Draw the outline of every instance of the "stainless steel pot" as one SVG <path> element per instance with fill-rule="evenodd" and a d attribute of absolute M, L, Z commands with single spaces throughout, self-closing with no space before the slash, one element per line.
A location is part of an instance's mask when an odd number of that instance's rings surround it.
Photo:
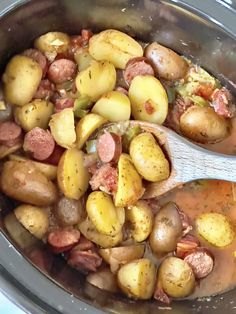
<path fill-rule="evenodd" d="M 62 0 L 0 0 L 0 69 L 3 70 L 5 64 L 10 56 L 30 46 L 34 38 L 47 31 L 58 30 L 76 34 L 82 28 L 88 27 L 97 30 L 108 28 L 115 28 L 120 29 L 145 41 L 157 40 L 183 54 L 188 56 L 214 74 L 232 89 L 236 87 L 236 72 L 234 66 L 236 62 L 236 3 L 231 0 L 188 0 L 184 1 L 178 0 Z M 101 291 L 85 283 L 79 273 L 68 268 L 61 259 L 54 260 L 52 272 L 47 276 L 41 272 L 13 245 L 2 227 L 0 234 L 0 290 L 30 313 L 61 313 L 72 314 L 80 312 L 87 313 L 100 313 L 104 312 L 145 314 L 158 312 L 160 305 L 156 302 L 136 302 Z M 171 305 L 172 311 L 168 309 L 162 309 L 162 314 L 169 313 L 176 314 L 201 313 L 208 314 L 235 313 L 236 305 L 235 300 L 236 290 L 201 301 L 187 301 L 175 302 Z"/>

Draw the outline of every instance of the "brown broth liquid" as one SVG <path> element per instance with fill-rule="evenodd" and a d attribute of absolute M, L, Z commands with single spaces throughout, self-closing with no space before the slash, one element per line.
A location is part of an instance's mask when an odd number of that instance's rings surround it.
<path fill-rule="evenodd" d="M 195 182 L 187 184 L 182 188 L 176 189 L 160 199 L 160 203 L 164 204 L 169 201 L 175 202 L 179 207 L 183 211 L 190 217 L 194 229 L 192 234 L 196 234 L 194 221 L 198 215 L 207 212 L 217 212 L 226 215 L 231 220 L 236 232 L 236 183 L 214 180 L 204 180 L 199 184 Z M 228 246 L 224 248 L 217 248 L 211 245 L 202 238 L 198 236 L 202 246 L 208 248 L 214 256 L 215 262 L 213 271 L 205 278 L 198 283 L 193 294 L 188 298 L 194 298 L 218 294 L 231 289 L 236 286 L 236 255 L 234 256 L 234 251 L 236 253 L 236 239 Z M 234 155 L 236 154 L 236 119 L 233 119 L 232 135 L 220 143 L 204 146 L 209 149 L 222 153 Z"/>

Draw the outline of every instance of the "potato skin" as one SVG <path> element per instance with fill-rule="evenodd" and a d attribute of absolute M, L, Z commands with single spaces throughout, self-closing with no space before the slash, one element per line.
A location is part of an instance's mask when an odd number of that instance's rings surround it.
<path fill-rule="evenodd" d="M 131 111 L 131 106 L 129 98 L 125 95 L 117 91 L 112 91 L 103 95 L 95 104 L 92 110 L 93 114 L 94 113 L 100 114 L 103 117 L 112 122 L 125 121 L 130 119 Z"/>
<path fill-rule="evenodd" d="M 78 227 L 81 233 L 88 239 L 103 248 L 110 248 L 118 245 L 123 239 L 123 234 L 124 233 L 120 232 L 114 236 L 109 236 L 98 232 L 95 227 L 92 223 L 87 217 L 84 221 L 78 224 Z"/>
<path fill-rule="evenodd" d="M 180 118 L 180 129 L 183 134 L 187 137 L 197 142 L 202 143 L 211 143 L 218 142 L 222 140 L 228 136 L 230 132 L 230 122 L 222 117 L 215 113 L 214 109 L 210 107 L 201 107 L 196 105 L 192 106 L 183 113 Z"/>
<path fill-rule="evenodd" d="M 56 217 L 59 224 L 63 227 L 72 226 L 77 224 L 81 221 L 82 221 L 85 215 L 85 211 L 82 206 L 82 204 L 80 200 L 74 200 L 69 198 L 63 197 L 59 199 L 54 208 L 54 213 Z"/>
<path fill-rule="evenodd" d="M 145 201 L 139 200 L 135 205 L 131 206 L 129 206 L 126 210 L 126 220 L 130 222 L 132 224 L 131 231 L 131 235 L 134 239 L 135 241 L 140 242 L 141 242 L 147 239 L 147 238 L 150 234 L 152 230 L 153 223 L 154 217 L 151 209 Z"/>
<path fill-rule="evenodd" d="M 118 162 L 118 186 L 117 191 L 115 197 L 115 206 L 119 207 L 123 207 L 135 204 L 141 197 L 144 193 L 144 189 L 142 185 L 142 180 L 131 161 L 131 158 L 126 154 L 121 154 L 121 155 Z"/>
<path fill-rule="evenodd" d="M 114 236 L 121 232 L 124 221 L 120 221 L 119 216 L 119 212 L 122 212 L 124 218 L 124 209 L 115 207 L 111 198 L 109 195 L 101 191 L 95 191 L 90 193 L 87 200 L 86 204 L 86 208 L 89 218 L 100 233 L 110 236 Z"/>
<path fill-rule="evenodd" d="M 75 81 L 76 83 L 77 90 L 79 90 L 82 95 L 86 95 L 90 97 L 93 102 L 97 101 L 104 93 L 112 91 L 114 89 L 116 82 L 116 71 L 114 65 L 108 61 L 93 61 L 89 67 L 83 71 L 78 74 Z"/>
<path fill-rule="evenodd" d="M 152 182 L 160 181 L 168 178 L 170 174 L 170 168 L 169 163 L 165 156 L 160 147 L 157 143 L 154 137 L 151 133 L 145 133 L 140 134 L 134 138 L 131 142 L 130 147 L 130 154 L 132 161 L 140 175 L 145 179 Z"/>
<path fill-rule="evenodd" d="M 143 258 L 144 259 L 139 259 L 128 263 L 121 267 L 119 271 L 117 276 L 118 284 L 122 291 L 129 297 L 137 299 L 149 299 L 152 297 L 156 280 L 156 268 L 154 264 L 149 259 Z"/>
<path fill-rule="evenodd" d="M 188 63 L 180 56 L 172 50 L 159 44 L 155 42 L 149 45 L 148 45 L 145 51 L 145 56 L 151 61 L 158 76 L 167 80 L 174 81 L 183 78 L 186 74 L 188 70 Z"/>
<path fill-rule="evenodd" d="M 55 185 L 49 180 L 29 161 L 22 162 L 14 161 L 8 161 L 4 163 L 0 180 L 1 189 L 6 195 L 22 202 L 38 206 L 47 206 L 52 204 L 56 201 L 57 195 L 57 191 Z"/>
<path fill-rule="evenodd" d="M 160 209 L 156 215 L 154 219 L 154 223 L 152 231 L 149 239 L 152 252 L 161 255 L 175 250 L 178 242 L 182 235 L 182 224 L 181 219 L 176 206 L 174 203 L 168 203 Z"/>
<path fill-rule="evenodd" d="M 115 293 L 118 292 L 119 289 L 117 285 L 116 276 L 107 268 L 105 269 L 98 270 L 96 273 L 91 273 L 86 277 L 86 281 L 100 289 L 111 292 Z"/>
<path fill-rule="evenodd" d="M 42 70 L 38 63 L 30 58 L 25 56 L 16 55 L 8 62 L 7 66 L 3 75 L 4 89 L 4 95 L 7 102 L 13 105 L 22 106 L 30 102 L 36 92 L 42 77 Z"/>
<path fill-rule="evenodd" d="M 59 162 L 57 170 L 57 180 L 59 187 L 66 197 L 78 200 L 82 197 L 88 188 L 89 176 L 87 168 L 84 167 L 83 158 L 83 153 L 75 148 L 71 148 L 66 150 L 63 154 Z"/>
<path fill-rule="evenodd" d="M 48 230 L 49 226 L 49 219 L 47 211 L 43 208 L 38 207 L 25 204 L 22 205 L 17 207 L 14 211 L 16 217 L 23 226 L 32 234 L 38 239 L 42 239 Z"/>
<path fill-rule="evenodd" d="M 192 293 L 195 286 L 195 279 L 192 268 L 188 264 L 188 263 L 181 259 L 176 257 L 167 257 L 161 264 L 158 270 L 157 285 L 161 287 L 169 296 L 177 298 L 185 297 Z"/>
<path fill-rule="evenodd" d="M 158 79 L 153 76 L 148 75 L 144 76 L 138 75 L 132 81 L 129 90 L 129 98 L 131 103 L 131 107 L 132 115 L 135 120 L 139 120 L 144 121 L 161 124 L 165 121 L 168 111 L 168 98 L 166 92 L 164 88 Z"/>
<path fill-rule="evenodd" d="M 143 50 L 140 44 L 132 38 L 126 34 L 117 30 L 112 29 L 108 29 L 93 36 L 92 37 L 89 42 L 89 52 L 92 57 L 97 60 L 107 60 L 114 64 L 115 67 L 121 69 L 125 69 L 126 64 L 131 58 L 143 56 Z"/>
<path fill-rule="evenodd" d="M 235 233 L 231 224 L 228 218 L 224 215 L 219 213 L 215 213 L 211 212 L 212 213 L 204 213 L 197 217 L 196 221 L 196 225 L 198 233 L 210 243 L 215 246 L 218 247 L 224 247 L 230 244 L 231 244 L 235 237 Z"/>
<path fill-rule="evenodd" d="M 35 40 L 34 44 L 35 48 L 39 49 L 39 50 L 47 55 L 47 53 L 51 53 L 49 54 L 56 53 L 54 54 L 60 53 L 64 53 L 68 50 L 70 42 L 70 38 L 67 34 L 60 32 L 49 32 L 47 33 L 42 35 Z"/>
<path fill-rule="evenodd" d="M 23 129 L 27 132 L 36 127 L 41 127 L 39 128 L 47 129 L 48 125 L 48 123 L 54 110 L 54 105 L 50 102 L 45 100 L 37 99 L 36 99 L 31 102 L 21 107 L 17 107 L 14 111 L 14 115 L 17 122 Z"/>

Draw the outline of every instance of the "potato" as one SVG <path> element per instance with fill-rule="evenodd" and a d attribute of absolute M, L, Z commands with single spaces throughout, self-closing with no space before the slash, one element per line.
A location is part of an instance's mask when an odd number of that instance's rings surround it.
<path fill-rule="evenodd" d="M 144 191 L 144 189 L 142 185 L 142 180 L 131 161 L 129 155 L 125 154 L 121 154 L 121 155 L 118 162 L 118 186 L 117 191 L 115 195 L 115 206 L 120 207 L 124 207 L 132 205 L 136 203 L 139 198 L 143 195 Z"/>
<path fill-rule="evenodd" d="M 103 95 L 96 103 L 92 109 L 92 112 L 95 113 L 99 114 L 108 120 L 112 122 L 124 121 L 130 119 L 131 111 L 131 106 L 129 98 L 125 95 L 117 91 L 112 91 Z"/>
<path fill-rule="evenodd" d="M 80 223 L 79 223 L 78 227 L 81 233 L 88 239 L 101 247 L 106 248 L 110 248 L 116 246 L 122 241 L 123 237 L 123 233 L 121 232 L 120 232 L 114 236 L 110 236 L 99 233 L 95 227 L 89 219 L 87 217 L 87 219 Z"/>
<path fill-rule="evenodd" d="M 233 227 L 231 223 L 228 218 L 224 215 L 219 213 L 215 213 L 211 212 L 212 213 L 204 213 L 198 216 L 196 220 L 196 222 L 197 232 L 211 244 L 217 247 L 224 247 L 232 243 L 233 239 L 234 241 L 235 233 Z"/>
<path fill-rule="evenodd" d="M 176 257 L 167 257 L 161 264 L 159 268 L 158 273 L 157 286 L 162 288 L 166 294 L 171 297 L 182 298 L 187 296 L 192 293 L 195 286 L 195 279 L 194 274 L 192 268 L 188 264 L 188 263 L 181 259 Z"/>
<path fill-rule="evenodd" d="M 66 197 L 78 200 L 82 197 L 88 188 L 89 176 L 87 168 L 84 167 L 83 158 L 83 153 L 75 148 L 73 148 L 65 151 L 62 156 L 59 162 L 57 172 L 57 179 L 59 187 Z"/>
<path fill-rule="evenodd" d="M 51 54 L 55 54 L 55 56 L 59 53 L 66 53 L 69 47 L 70 43 L 70 38 L 67 34 L 60 32 L 49 32 L 43 35 L 42 35 L 35 40 L 34 44 L 35 48 L 39 49 L 42 52 L 46 54 L 44 55 Z"/>
<path fill-rule="evenodd" d="M 74 58 L 78 66 L 78 68 L 79 72 L 80 72 L 87 69 L 91 64 L 94 59 L 89 53 L 87 49 L 83 49 L 82 52 L 80 49 L 76 51 L 74 55 Z"/>
<path fill-rule="evenodd" d="M 78 74 L 76 78 L 76 85 L 77 89 L 80 93 L 80 94 L 89 96 L 93 102 L 97 101 L 104 93 L 111 91 L 114 89 L 116 82 L 116 72 L 115 68 L 113 64 L 107 61 L 100 61 L 102 62 L 93 61 L 89 67 L 83 71 Z"/>
<path fill-rule="evenodd" d="M 35 167 L 37 169 L 44 174 L 47 178 L 47 179 L 52 180 L 56 179 L 57 175 L 57 167 L 53 165 L 48 164 L 36 161 L 30 160 L 24 157 L 19 155 L 11 154 L 9 157 L 9 159 L 15 161 L 13 160 L 20 162 L 30 161 Z"/>
<path fill-rule="evenodd" d="M 75 225 L 84 220 L 85 216 L 85 211 L 80 200 L 76 200 L 64 197 L 61 197 L 58 201 L 54 208 L 54 213 L 60 226 L 64 227 L 71 226 Z"/>
<path fill-rule="evenodd" d="M 49 219 L 47 211 L 43 208 L 41 208 L 25 204 L 23 204 L 14 209 L 14 213 L 16 217 L 23 226 L 32 234 L 38 239 L 42 239 L 48 230 L 49 228 Z"/>
<path fill-rule="evenodd" d="M 125 213 L 123 208 L 115 207 L 111 198 L 109 195 L 101 191 L 95 191 L 90 193 L 87 200 L 86 204 L 86 208 L 88 216 L 98 231 L 99 232 L 106 235 L 113 236 L 121 232 L 125 219 Z"/>
<path fill-rule="evenodd" d="M 51 102 L 44 100 L 38 99 L 36 99 L 31 102 L 21 107 L 17 107 L 14 111 L 14 113 L 15 119 L 20 126 L 27 132 L 36 127 L 41 127 L 39 128 L 47 129 L 49 121 L 54 110 L 54 106 Z"/>
<path fill-rule="evenodd" d="M 16 55 L 8 62 L 7 66 L 3 75 L 4 91 L 4 95 L 7 102 L 13 105 L 23 106 L 31 101 L 38 88 L 40 82 L 42 77 L 42 70 L 38 63 L 30 58 L 25 56 Z"/>
<path fill-rule="evenodd" d="M 11 238 L 22 249 L 25 251 L 30 249 L 36 245 L 38 241 L 28 230 L 24 228 L 22 224 L 18 221 L 13 211 L 12 213 L 11 213 L 4 217 L 4 225 Z"/>
<path fill-rule="evenodd" d="M 76 145 L 78 149 L 81 149 L 87 140 L 92 134 L 93 132 L 107 122 L 107 120 L 101 116 L 97 114 L 93 113 L 90 113 L 86 115 L 86 116 L 79 120 L 79 121 L 76 126 L 76 136 L 77 138 Z"/>
<path fill-rule="evenodd" d="M 70 148 L 74 147 L 76 139 L 76 135 L 74 123 L 74 116 L 73 109 L 71 108 L 67 108 L 53 115 L 52 116 L 50 121 L 49 122 L 50 129 L 53 136 L 57 144 L 65 148 Z"/>
<path fill-rule="evenodd" d="M 163 78 L 170 81 L 174 81 L 183 78 L 187 73 L 189 67 L 187 62 L 180 56 L 172 50 L 159 44 L 156 42 L 153 43 L 147 46 L 145 50 L 145 56 L 151 61 L 154 68 L 159 77 Z"/>
<path fill-rule="evenodd" d="M 211 143 L 218 142 L 222 140 L 227 137 L 230 133 L 230 122 L 222 117 L 215 113 L 214 109 L 210 107 L 200 107 L 195 105 L 189 108 L 181 115 L 180 120 L 180 131 L 187 137 L 197 142 L 202 143 Z"/>
<path fill-rule="evenodd" d="M 136 76 L 132 81 L 129 90 L 129 97 L 131 104 L 131 108 L 134 119 L 144 121 L 156 123 L 161 124 L 165 121 L 168 111 L 168 98 L 165 90 L 159 80 L 152 76 L 146 75 L 148 76 Z"/>
<path fill-rule="evenodd" d="M 160 147 L 157 143 L 154 137 L 151 133 L 141 133 L 132 140 L 130 146 L 130 154 L 132 161 L 140 175 L 145 179 L 152 182 L 160 181 L 168 178 L 170 174 L 170 168 L 169 163 L 165 156 Z"/>
<path fill-rule="evenodd" d="M 136 299 L 150 299 L 154 293 L 154 289 L 156 278 L 156 268 L 154 264 L 149 259 L 143 258 L 144 259 L 139 259 L 128 263 L 120 268 L 117 278 L 118 280 L 118 284 L 121 289 L 128 297 L 132 297 Z"/>
<path fill-rule="evenodd" d="M 131 235 L 134 239 L 135 241 L 140 242 L 141 242 L 147 239 L 147 238 L 150 234 L 152 230 L 153 223 L 154 217 L 151 208 L 148 206 L 147 202 L 140 200 L 135 205 L 131 206 L 126 209 L 126 220 L 128 220 L 131 224 Z"/>
<path fill-rule="evenodd" d="M 22 147 L 22 143 L 20 143 L 15 145 L 11 147 L 9 147 L 4 145 L 0 145 L 0 159 L 3 159 L 9 155 L 16 152 L 17 151 Z"/>
<path fill-rule="evenodd" d="M 154 224 L 149 240 L 151 249 L 154 254 L 162 255 L 176 250 L 177 244 L 181 237 L 182 237 L 183 231 L 182 223 L 178 209 L 175 203 L 170 202 L 165 205 L 160 209 L 156 215 L 154 220 Z"/>
<path fill-rule="evenodd" d="M 103 270 L 99 270 L 95 273 L 91 273 L 86 277 L 86 281 L 100 289 L 111 292 L 115 293 L 119 291 L 119 289 L 117 283 L 116 276 L 108 269 L 101 269 Z"/>
<path fill-rule="evenodd" d="M 144 253 L 145 247 L 144 245 L 132 245 L 128 246 L 124 246 L 111 248 L 101 249 L 100 248 L 99 253 L 102 257 L 110 266 L 112 272 L 117 272 L 117 271 L 121 265 L 124 265 L 129 262 L 143 257 Z"/>
<path fill-rule="evenodd" d="M 103 31 L 96 35 L 92 36 L 89 42 L 89 52 L 91 56 L 97 60 L 107 60 L 114 64 L 115 67 L 121 69 L 125 69 L 126 64 L 131 58 L 143 56 L 143 50 L 140 44 L 132 38 L 126 34 L 117 30 L 109 29 L 104 31 Z"/>
<path fill-rule="evenodd" d="M 20 201 L 26 203 L 38 206 L 48 206 L 52 204 L 56 201 L 57 197 L 57 191 L 55 186 L 42 172 L 37 169 L 31 161 L 20 162 L 16 161 L 8 161 L 4 163 L 1 176 L 0 177 L 0 183 L 2 191 L 8 196 Z"/>

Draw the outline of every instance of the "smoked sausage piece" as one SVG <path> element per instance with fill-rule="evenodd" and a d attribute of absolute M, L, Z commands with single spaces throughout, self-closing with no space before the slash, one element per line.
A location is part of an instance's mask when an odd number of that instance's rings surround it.
<path fill-rule="evenodd" d="M 41 80 L 41 81 L 37 91 L 36 92 L 34 96 L 35 99 L 50 99 L 52 97 L 54 90 L 55 92 L 55 88 L 54 84 L 47 79 L 45 79 Z"/>
<path fill-rule="evenodd" d="M 70 228 L 66 228 L 68 229 L 57 229 L 49 233 L 48 238 L 48 243 L 50 246 L 52 251 L 57 254 L 67 251 L 70 249 L 79 242 L 80 236 L 80 232 L 76 229 Z"/>
<path fill-rule="evenodd" d="M 97 147 L 97 149 L 98 155 L 101 161 L 105 163 L 112 162 L 117 162 L 122 152 L 122 146 L 121 137 L 115 133 L 111 133 L 107 132 L 102 135 L 98 138 Z"/>
<path fill-rule="evenodd" d="M 143 57 L 137 57 L 128 61 L 128 62 L 124 71 L 124 77 L 125 81 L 129 86 L 134 77 L 135 77 L 139 75 L 150 75 L 154 76 L 155 74 L 152 66 L 147 58 Z"/>
<path fill-rule="evenodd" d="M 61 59 L 54 61 L 50 66 L 48 72 L 48 77 L 53 83 L 58 84 L 68 81 L 74 78 L 74 77 L 76 73 L 77 66 L 76 66 L 75 62 L 72 61 L 67 59 Z"/>
<path fill-rule="evenodd" d="M 1 123 L 0 124 L 0 143 L 3 145 L 10 147 L 15 146 L 15 145 L 20 143 L 22 138 L 22 131 L 21 127 L 16 124 L 16 123 L 8 121 Z"/>

